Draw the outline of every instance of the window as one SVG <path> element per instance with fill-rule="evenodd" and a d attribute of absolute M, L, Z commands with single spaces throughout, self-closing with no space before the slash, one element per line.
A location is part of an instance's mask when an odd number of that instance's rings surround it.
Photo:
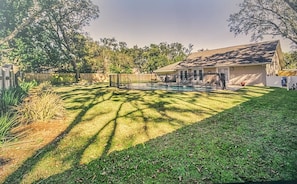
<path fill-rule="evenodd" d="M 203 80 L 203 74 L 202 70 L 199 70 L 199 80 Z"/>
<path fill-rule="evenodd" d="M 188 75 L 187 71 L 184 71 L 185 79 L 186 81 L 188 79 Z"/>
<path fill-rule="evenodd" d="M 194 70 L 194 80 L 197 80 L 197 70 Z"/>
<path fill-rule="evenodd" d="M 180 80 L 183 80 L 183 71 L 180 71 Z"/>

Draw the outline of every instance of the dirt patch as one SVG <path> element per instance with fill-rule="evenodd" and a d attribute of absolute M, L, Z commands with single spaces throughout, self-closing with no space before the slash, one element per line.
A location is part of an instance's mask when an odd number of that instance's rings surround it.
<path fill-rule="evenodd" d="M 51 122 L 34 123 L 27 125 L 23 125 L 19 126 L 11 131 L 18 136 L 17 140 L 6 144 L 3 148 L 0 148 L 0 183 L 2 183 L 6 177 L 13 173 L 17 168 L 21 166 L 24 161 L 32 156 L 36 151 L 50 143 L 62 132 L 66 129 L 69 124 L 64 121 L 57 121 Z"/>

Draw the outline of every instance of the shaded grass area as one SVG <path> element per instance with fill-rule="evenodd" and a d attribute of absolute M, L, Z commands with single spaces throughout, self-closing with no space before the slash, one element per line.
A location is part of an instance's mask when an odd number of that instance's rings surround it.
<path fill-rule="evenodd" d="M 71 122 L 68 128 L 50 144 L 41 149 L 24 163 L 18 170 L 6 179 L 6 183 L 30 182 L 47 183 L 158 183 L 170 182 L 197 183 L 290 180 L 296 179 L 297 157 L 297 137 L 296 92 L 279 89 L 258 88 L 252 87 L 243 89 L 237 92 L 222 91 L 213 93 L 176 93 L 160 91 L 129 91 L 94 87 L 92 88 L 61 88 L 57 89 L 64 98 L 71 118 Z"/>

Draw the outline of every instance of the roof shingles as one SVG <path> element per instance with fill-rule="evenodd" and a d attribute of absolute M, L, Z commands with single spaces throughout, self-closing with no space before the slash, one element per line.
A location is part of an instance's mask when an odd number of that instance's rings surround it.
<path fill-rule="evenodd" d="M 162 71 L 164 69 L 169 69 L 174 70 L 183 68 L 196 67 L 200 67 L 231 66 L 251 64 L 263 64 L 270 63 L 276 52 L 279 41 L 266 41 L 268 42 L 263 42 L 237 46 L 222 48 L 221 49 L 207 50 L 193 53 L 188 56 L 186 60 L 158 69 L 158 71 Z"/>
<path fill-rule="evenodd" d="M 179 67 L 186 67 L 201 66 L 199 67 L 208 66 L 234 65 L 249 64 L 262 64 L 271 62 L 276 50 L 279 41 L 272 41 L 268 42 L 264 42 L 245 45 L 236 46 L 219 49 L 202 51 L 191 54 L 187 59 L 188 60 L 183 61 L 178 64 Z"/>

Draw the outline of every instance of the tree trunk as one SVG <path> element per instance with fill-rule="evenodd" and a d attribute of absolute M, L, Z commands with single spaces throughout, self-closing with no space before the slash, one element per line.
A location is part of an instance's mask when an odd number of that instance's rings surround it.
<path fill-rule="evenodd" d="M 76 62 L 73 60 L 72 59 L 71 63 L 73 67 L 73 69 L 75 73 L 75 83 L 78 83 L 79 81 L 79 77 L 80 79 L 79 74 L 79 70 L 78 70 Z"/>
<path fill-rule="evenodd" d="M 77 69 L 76 68 L 75 75 L 75 82 L 78 83 L 80 78 L 79 70 Z"/>

